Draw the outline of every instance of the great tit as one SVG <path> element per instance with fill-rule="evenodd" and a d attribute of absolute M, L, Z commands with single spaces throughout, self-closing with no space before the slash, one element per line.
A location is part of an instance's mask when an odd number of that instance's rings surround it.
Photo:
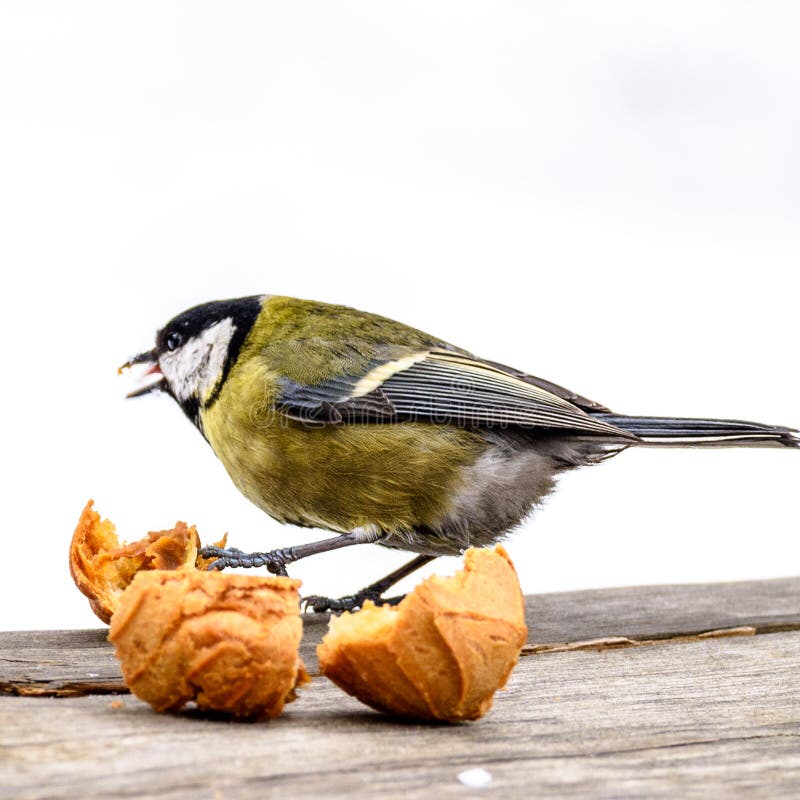
<path fill-rule="evenodd" d="M 468 547 L 492 545 L 514 528 L 554 489 L 556 475 L 571 468 L 598 463 L 632 446 L 800 445 L 797 430 L 733 420 L 625 416 L 551 382 L 482 358 L 404 324 L 346 307 L 280 296 L 263 295 L 206 303 L 180 313 L 157 332 L 155 348 L 131 358 L 123 367 L 146 365 L 152 378 L 128 396 L 162 391 L 173 398 L 211 446 L 242 494 L 280 522 L 329 530 L 339 535 L 322 541 L 259 554 L 207 548 L 205 554 L 217 557 L 214 567 L 266 565 L 271 572 L 286 574 L 285 565 L 305 556 L 353 544 L 373 542 L 419 554 L 409 564 L 351 596 L 335 599 L 313 597 L 305 599 L 316 610 L 355 608 L 368 598 L 379 601 L 389 586 L 436 556 L 458 554 Z"/>

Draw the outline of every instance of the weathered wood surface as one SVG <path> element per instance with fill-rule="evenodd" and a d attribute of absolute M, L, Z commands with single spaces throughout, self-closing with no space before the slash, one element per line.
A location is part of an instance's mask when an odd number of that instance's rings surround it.
<path fill-rule="evenodd" d="M 711 631 L 752 627 L 759 633 L 800 629 L 800 577 L 775 580 L 705 585 L 675 585 L 595 590 L 530 596 L 526 598 L 526 620 L 529 631 L 529 649 L 558 643 L 615 638 L 642 640 L 673 638 Z M 0 693 L 71 696 L 79 694 L 126 691 L 112 649 L 106 640 L 106 628 L 76 631 L 33 631 L 0 633 Z M 317 673 L 316 648 L 327 628 L 328 615 L 308 614 L 300 652 L 310 672 Z"/>
<path fill-rule="evenodd" d="M 52 692 L 91 692 L 81 697 L 0 696 L 0 798 L 26 799 L 86 797 L 237 798 L 347 796 L 426 798 L 435 795 L 464 797 L 480 793 L 508 797 L 800 797 L 800 579 L 738 584 L 610 590 L 530 597 L 528 606 L 532 645 L 605 639 L 607 644 L 565 651 L 550 646 L 522 657 L 506 691 L 497 696 L 494 709 L 480 722 L 456 726 L 411 724 L 373 713 L 320 677 L 275 722 L 241 724 L 189 713 L 159 716 L 130 695 L 96 694 L 112 688 L 119 675 L 102 631 L 0 634 L 0 685 Z M 491 772 L 492 783 L 483 790 L 468 789 L 456 779 L 461 770 L 479 766 Z M 324 619 L 308 620 L 306 652 L 324 632 Z M 649 645 L 616 648 L 612 637 L 651 641 Z M 742 635 L 698 637 L 703 631 L 731 629 Z"/>

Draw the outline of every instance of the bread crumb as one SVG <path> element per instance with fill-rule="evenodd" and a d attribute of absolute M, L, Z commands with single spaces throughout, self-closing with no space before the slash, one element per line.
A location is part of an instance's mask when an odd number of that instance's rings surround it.
<path fill-rule="evenodd" d="M 469 788 L 483 788 L 492 783 L 492 776 L 490 772 L 482 768 L 473 768 L 460 772 L 457 776 L 458 781 Z"/>

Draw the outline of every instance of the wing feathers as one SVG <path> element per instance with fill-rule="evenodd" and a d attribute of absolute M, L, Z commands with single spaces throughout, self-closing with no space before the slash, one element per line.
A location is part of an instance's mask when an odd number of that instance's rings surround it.
<path fill-rule="evenodd" d="M 357 377 L 341 376 L 315 386 L 305 386 L 285 380 L 278 408 L 290 416 L 307 421 L 332 423 L 345 422 L 372 422 L 398 420 L 419 420 L 439 423 L 490 427 L 559 428 L 636 440 L 636 436 L 588 414 L 576 405 L 536 384 L 503 370 L 499 365 L 486 363 L 466 355 L 436 350 L 423 353 L 413 353 L 398 359 L 373 363 L 366 373 Z"/>

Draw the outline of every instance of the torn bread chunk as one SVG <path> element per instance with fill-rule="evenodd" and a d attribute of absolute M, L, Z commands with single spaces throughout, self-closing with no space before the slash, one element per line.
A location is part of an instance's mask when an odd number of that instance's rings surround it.
<path fill-rule="evenodd" d="M 71 541 L 69 556 L 70 572 L 79 590 L 88 598 L 93 611 L 103 622 L 108 623 L 118 606 L 121 595 L 138 571 L 158 569 L 165 570 L 205 568 L 208 560 L 198 557 L 200 542 L 196 529 L 180 521 L 171 529 L 148 533 L 144 538 L 129 544 L 123 544 L 119 541 L 114 524 L 109 519 L 102 519 L 93 507 L 93 501 L 89 500 L 82 512 Z M 224 540 L 219 544 L 224 547 Z"/>
<path fill-rule="evenodd" d="M 158 711 L 175 711 L 193 700 L 200 709 L 227 713 L 238 718 L 270 718 L 278 716 L 286 703 L 295 699 L 295 688 L 309 680 L 298 651 L 302 633 L 298 589 L 301 582 L 284 577 L 262 577 L 199 571 L 152 571 L 139 572 L 122 596 L 119 608 L 112 618 L 109 636 L 121 664 L 124 680 L 134 694 Z"/>
<path fill-rule="evenodd" d="M 463 569 L 451 578 L 435 576 L 426 579 L 397 606 L 376 606 L 368 601 L 362 610 L 331 618 L 329 629 L 317 651 L 322 672 L 340 687 L 372 708 L 413 718 L 455 721 L 479 719 L 491 706 L 495 691 L 506 684 L 528 635 L 524 619 L 524 600 L 513 565 L 503 548 L 466 550 Z"/>

